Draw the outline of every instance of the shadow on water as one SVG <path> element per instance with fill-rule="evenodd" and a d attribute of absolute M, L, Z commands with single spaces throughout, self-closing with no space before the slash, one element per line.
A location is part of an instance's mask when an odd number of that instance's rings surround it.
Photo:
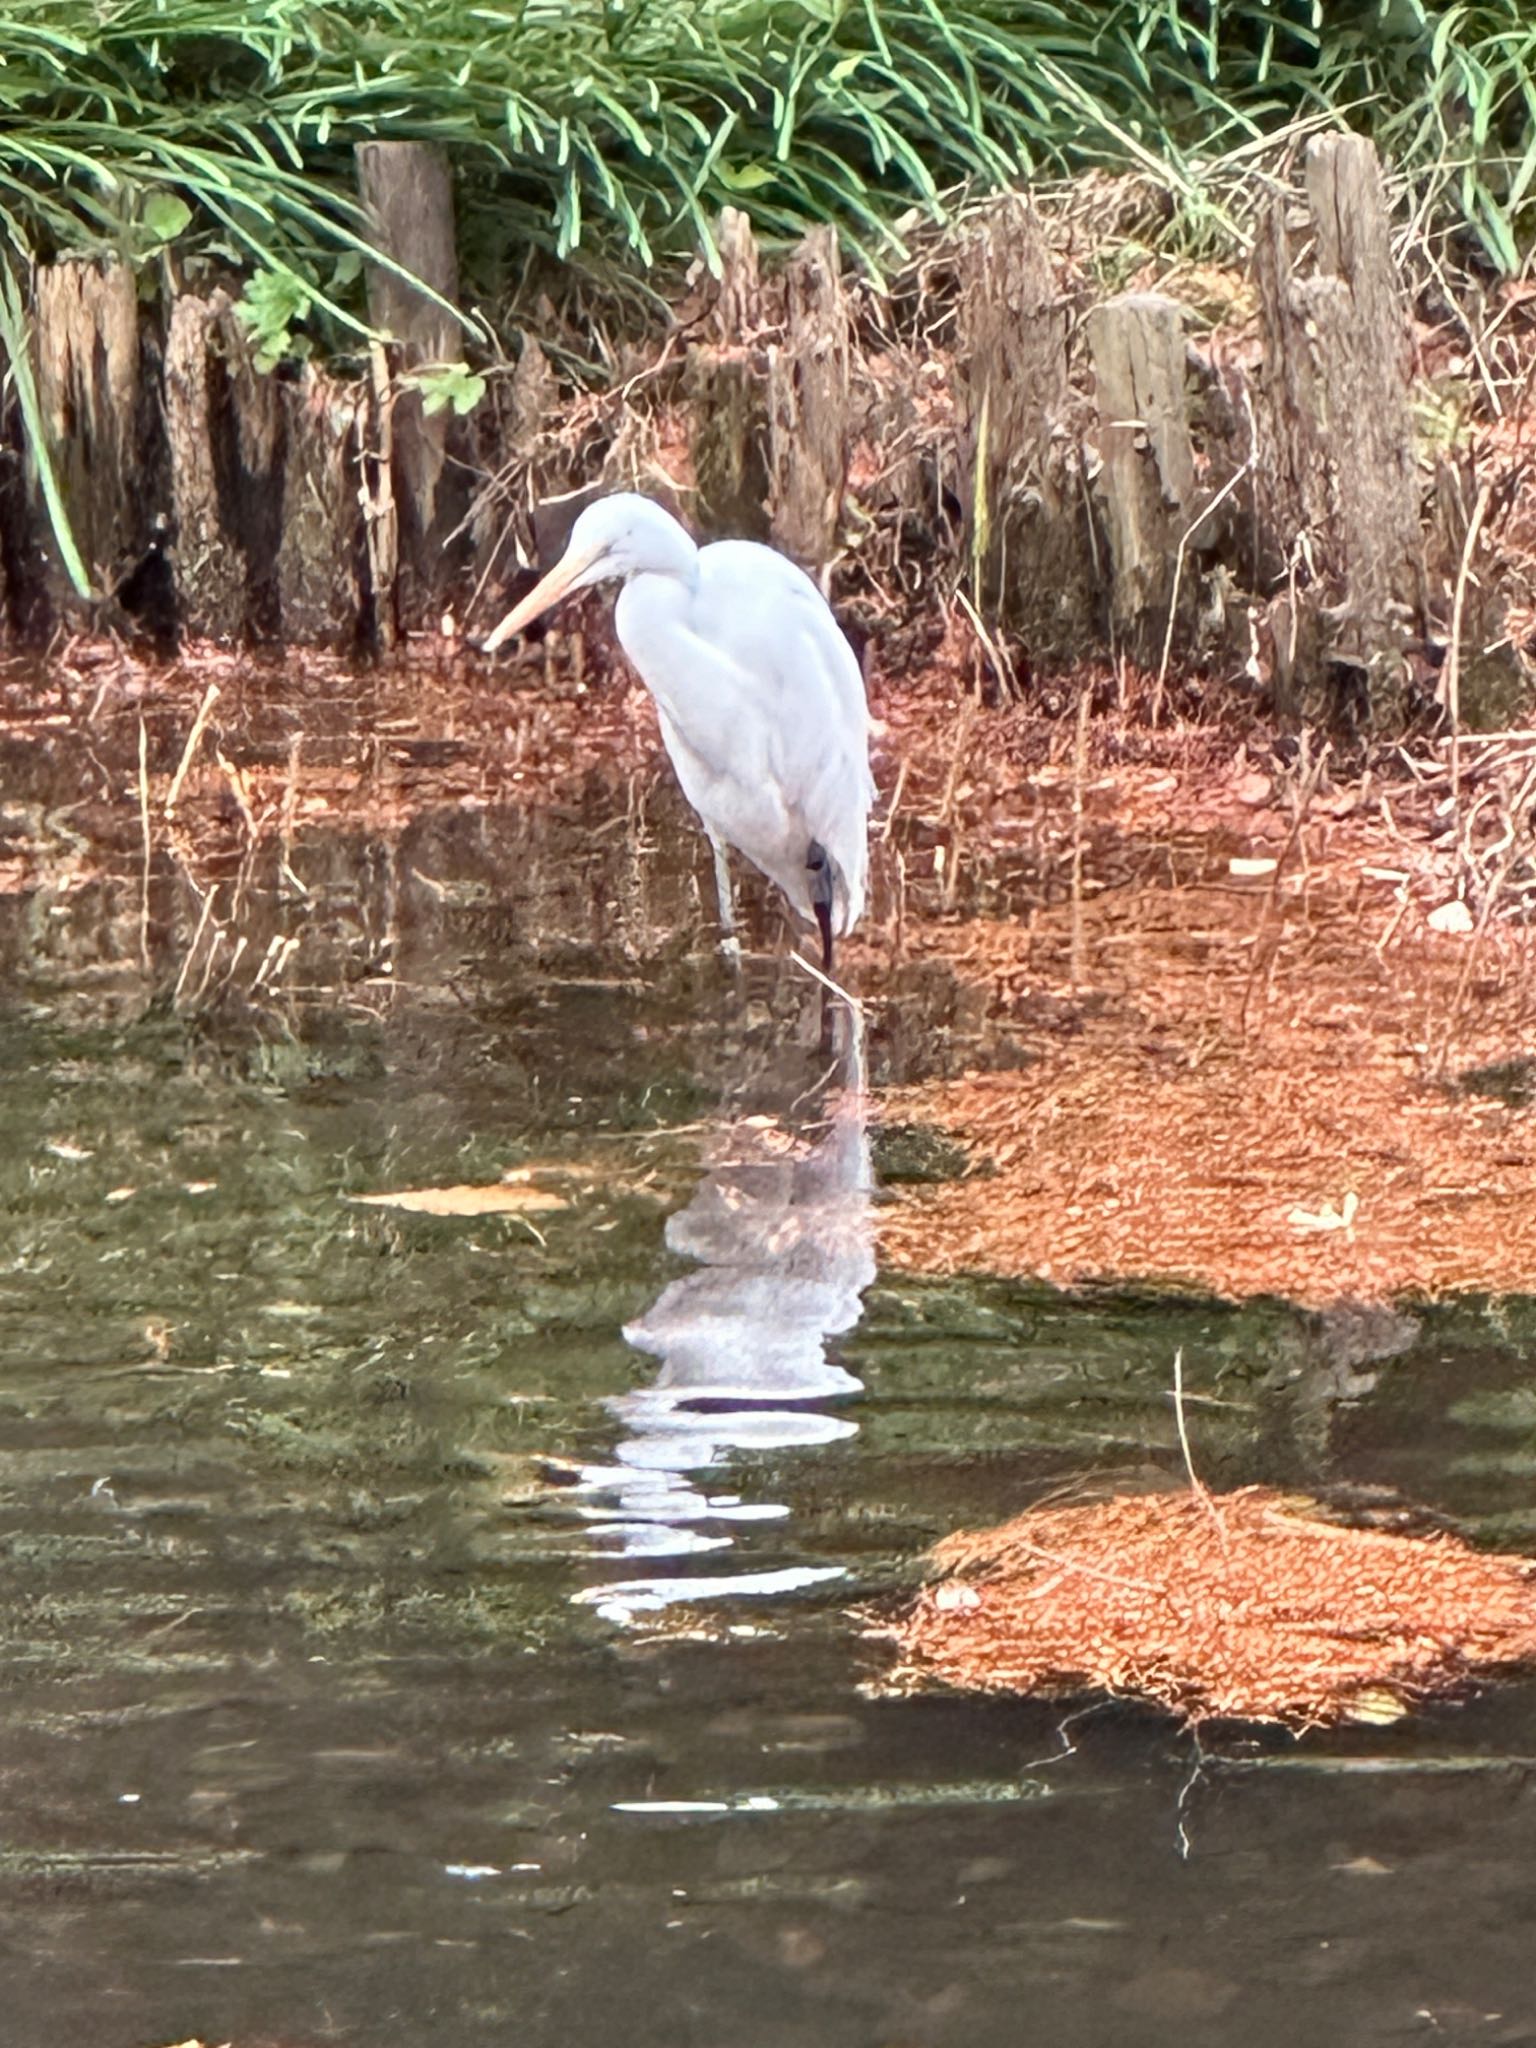
<path fill-rule="evenodd" d="M 690 849 L 648 797 L 631 818 L 442 808 L 392 838 L 319 821 L 222 879 L 161 846 L 146 897 L 129 819 L 118 853 L 58 818 L 43 883 L 4 900 L 0 1298 L 0 1944 L 5 2048 L 91 2042 L 677 2044 L 1055 2044 L 1536 2039 L 1531 1966 L 1533 1688 L 1517 1686 L 1396 1728 L 1307 1741 L 1227 1738 L 1206 1764 L 1166 1722 L 1117 1707 L 1070 1726 L 1047 1704 L 865 1698 L 873 1657 L 845 1610 L 904 1577 L 932 1537 L 1059 1490 L 1178 1479 L 1169 1361 L 1182 1348 L 1204 1475 L 1409 1495 L 1492 1541 L 1532 1542 L 1528 1305 L 1331 1314 L 876 1273 L 874 1142 L 897 1175 L 961 1170 L 917 1135 L 874 1128 L 880 1083 L 919 1064 L 986 1056 L 959 992 L 925 970 L 829 1066 L 819 1053 L 819 994 L 777 951 L 734 986 L 711 958 Z M 440 1217 L 356 1204 L 356 1195 L 496 1181 L 514 1169 L 546 1199 L 522 1213 Z"/>

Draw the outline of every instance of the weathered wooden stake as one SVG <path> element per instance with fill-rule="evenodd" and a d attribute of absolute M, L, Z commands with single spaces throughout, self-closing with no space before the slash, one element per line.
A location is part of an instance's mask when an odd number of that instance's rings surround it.
<path fill-rule="evenodd" d="M 812 231 L 789 260 L 784 276 L 785 318 L 782 342 L 770 348 L 768 370 L 770 519 L 774 543 L 814 574 L 829 562 L 834 551 L 847 473 L 850 441 L 850 342 L 848 309 L 841 285 L 837 231 L 827 226 Z"/>
<path fill-rule="evenodd" d="M 316 646 L 347 646 L 356 641 L 362 604 L 362 523 L 357 482 L 357 436 L 367 403 L 356 383 L 338 381 L 310 363 L 299 376 L 278 386 L 284 452 L 281 529 L 276 566 L 281 631 L 285 641 Z"/>
<path fill-rule="evenodd" d="M 361 393 L 308 364 L 286 380 L 257 369 L 244 325 L 222 288 L 206 298 L 186 293 L 172 303 L 164 358 L 164 427 L 169 459 L 169 499 L 174 521 L 172 556 L 180 624 L 191 634 L 227 643 L 279 639 L 306 645 L 350 645 L 357 633 L 361 595 L 358 568 L 361 524 L 353 443 Z"/>
<path fill-rule="evenodd" d="M 227 464 L 220 457 L 228 433 L 231 376 L 239 386 L 239 351 L 243 346 L 227 294 L 220 289 L 207 298 L 185 293 L 172 304 L 165 356 L 165 411 L 175 528 L 174 562 L 179 611 L 186 631 L 227 643 L 245 638 L 250 629 L 246 549 L 226 525 L 223 492 L 228 490 Z M 237 351 L 233 364 L 225 358 L 222 343 L 227 339 Z"/>
<path fill-rule="evenodd" d="M 95 588 L 105 591 L 147 541 L 150 516 L 145 512 L 140 437 L 141 374 L 138 302 L 133 271 L 118 261 L 66 258 L 36 269 L 34 339 L 37 390 L 67 515 Z"/>
<path fill-rule="evenodd" d="M 1275 550 L 1267 570 L 1281 589 L 1273 633 L 1281 707 L 1299 716 L 1329 718 L 1363 685 L 1372 727 L 1400 731 L 1405 711 L 1404 644 L 1425 606 L 1417 469 L 1409 396 L 1412 360 L 1405 306 L 1393 257 L 1380 167 L 1373 145 L 1361 135 L 1323 135 L 1309 142 L 1305 160 L 1306 214 L 1295 223 L 1283 198 L 1273 206 L 1256 252 L 1265 348 L 1260 407 L 1261 504 Z"/>
<path fill-rule="evenodd" d="M 982 607 L 999 611 L 1034 656 L 1075 658 L 1100 634 L 1100 602 L 1093 586 L 1091 548 L 1076 460 L 1065 431 L 1071 404 L 1068 369 L 1069 314 L 1037 214 L 1026 198 L 1011 194 L 985 209 L 957 242 L 958 298 L 954 379 L 959 443 L 960 488 L 967 519 L 965 542 Z"/>
<path fill-rule="evenodd" d="M 394 480 L 394 439 L 395 393 L 383 344 L 370 345 L 370 405 L 359 413 L 359 503 L 363 517 L 374 642 L 386 651 L 397 644 L 396 594 L 399 575 L 399 522 Z"/>
<path fill-rule="evenodd" d="M 451 409 L 427 416 L 420 392 L 406 387 L 393 392 L 392 469 L 399 524 L 399 582 L 395 591 L 373 593 L 378 616 L 393 608 L 403 622 L 419 622 L 441 596 L 468 555 L 462 543 L 445 559 L 448 537 L 461 522 L 468 505 L 467 471 L 451 459 L 461 438 Z M 445 156 L 431 145 L 406 140 L 359 143 L 356 154 L 359 188 L 381 249 L 451 306 L 458 302 L 458 281 L 452 176 Z M 368 271 L 369 317 L 392 338 L 393 369 L 398 373 L 463 359 L 462 332 L 451 311 L 394 271 L 376 263 Z"/>
<path fill-rule="evenodd" d="M 1196 472 L 1186 399 L 1186 348 L 1182 309 L 1173 301 L 1154 294 L 1126 294 L 1092 310 L 1087 323 L 1097 396 L 1100 468 L 1097 491 L 1109 537 L 1111 617 L 1119 643 L 1139 662 L 1157 661 L 1168 624 L 1179 545 L 1195 510 Z"/>
<path fill-rule="evenodd" d="M 767 505 L 770 486 L 767 456 L 769 427 L 765 383 L 758 356 L 748 339 L 762 323 L 757 247 L 748 218 L 737 209 L 724 208 L 716 235 L 723 271 L 706 336 L 689 347 L 683 384 L 693 415 L 691 453 L 697 490 L 696 521 L 707 535 L 733 535 L 766 541 L 770 532 Z"/>

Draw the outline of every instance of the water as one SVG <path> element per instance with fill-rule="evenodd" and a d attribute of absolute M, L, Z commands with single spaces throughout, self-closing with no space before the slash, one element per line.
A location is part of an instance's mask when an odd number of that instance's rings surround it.
<path fill-rule="evenodd" d="M 859 1110 L 853 1049 L 823 1055 L 817 992 L 779 954 L 734 988 L 705 950 L 692 857 L 661 797 L 638 833 L 573 799 L 543 812 L 428 809 L 398 838 L 323 819 L 225 881 L 198 938 L 208 874 L 156 846 L 145 895 L 132 814 L 76 845 L 63 788 L 28 817 L 52 848 L 43 892 L 5 899 L 0 1294 L 2 2042 L 477 2043 L 867 2048 L 949 2043 L 1536 2041 L 1535 1687 L 1516 1685 L 1385 1732 L 1208 1742 L 1129 1708 L 867 1697 L 881 1659 L 849 1611 L 899 1585 L 926 1542 L 1083 1478 L 1108 1487 L 1178 1470 L 1167 1383 L 1181 1346 L 1206 1477 L 1401 1491 L 1490 1541 L 1532 1543 L 1528 1308 L 1465 1305 L 1394 1321 L 875 1274 L 874 1232 L 890 1175 L 958 1170 L 932 1134 L 881 1131 Z M 980 1056 L 959 990 L 928 969 L 875 1019 L 862 1054 L 872 1085 Z M 447 1219 L 355 1203 L 357 1195 L 496 1180 L 510 1169 L 559 1206 Z"/>

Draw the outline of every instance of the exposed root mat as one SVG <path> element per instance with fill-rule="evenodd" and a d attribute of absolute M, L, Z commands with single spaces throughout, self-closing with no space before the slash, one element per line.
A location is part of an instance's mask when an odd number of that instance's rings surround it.
<path fill-rule="evenodd" d="M 894 1639 L 899 1660 L 874 1690 L 897 1695 L 933 1688 L 1056 1697 L 1098 1691 L 1157 1704 L 1192 1724 L 1225 1719 L 1280 1723 L 1295 1729 L 1394 1720 L 1421 1702 L 1463 1693 L 1478 1681 L 1536 1663 L 1536 1561 L 1477 1552 L 1452 1534 L 1405 1535 L 1318 1520 L 1311 1502 L 1258 1486 L 1220 1495 L 1190 1490 L 1031 1510 L 996 1528 L 951 1534 L 930 1553 L 936 1576 L 897 1619 L 874 1619 L 871 1633 Z"/>

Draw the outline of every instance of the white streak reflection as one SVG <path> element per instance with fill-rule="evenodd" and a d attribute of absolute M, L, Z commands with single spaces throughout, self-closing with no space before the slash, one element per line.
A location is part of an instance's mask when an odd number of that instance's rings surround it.
<path fill-rule="evenodd" d="M 844 1576 L 843 1567 L 795 1566 L 774 1570 L 715 1576 L 687 1576 L 634 1579 L 588 1588 L 574 1596 L 575 1603 L 594 1606 L 605 1618 L 625 1624 L 637 1614 L 655 1612 L 674 1604 L 702 1602 L 726 1597 L 769 1596 L 798 1590 Z"/>
<path fill-rule="evenodd" d="M 699 1262 L 698 1269 L 667 1285 L 651 1309 L 624 1329 L 628 1343 L 661 1361 L 652 1383 L 604 1403 L 624 1428 L 610 1463 L 583 1467 L 578 1490 L 589 1497 L 577 1508 L 604 1549 L 629 1557 L 683 1556 L 730 1548 L 736 1539 L 724 1526 L 783 1520 L 787 1507 L 708 1490 L 697 1479 L 746 1454 L 824 1446 L 856 1434 L 856 1421 L 817 1404 L 858 1396 L 863 1383 L 827 1355 L 828 1340 L 855 1327 L 875 1271 L 862 1036 L 840 1015 L 847 1040 L 831 1081 L 831 1099 L 795 1120 L 755 1117 L 728 1127 L 698 1191 L 666 1227 L 668 1247 Z M 839 1574 L 836 1567 L 784 1570 L 591 1588 L 577 1597 L 618 1618 L 686 1599 L 786 1590 Z"/>

